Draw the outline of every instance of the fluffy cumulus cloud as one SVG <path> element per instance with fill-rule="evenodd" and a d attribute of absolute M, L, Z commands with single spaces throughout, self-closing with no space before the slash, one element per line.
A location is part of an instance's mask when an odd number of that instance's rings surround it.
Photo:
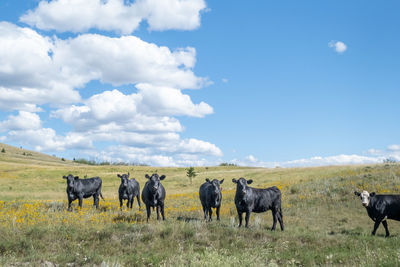
<path fill-rule="evenodd" d="M 78 80 L 85 82 L 92 80 L 98 80 L 116 85 L 136 83 L 146 83 L 181 88 L 179 89 L 196 88 L 203 86 L 207 81 L 205 78 L 196 77 L 192 70 L 196 61 L 196 53 L 195 49 L 190 47 L 182 48 L 172 51 L 167 47 L 145 42 L 134 36 L 125 36 L 117 38 L 113 38 L 96 34 L 85 34 L 77 37 L 66 40 L 56 40 L 53 58 L 57 65 L 62 66 L 62 70 Z"/>
<path fill-rule="evenodd" d="M 194 47 L 182 48 L 172 51 L 168 48 L 145 42 L 134 36 L 126 36 L 118 38 L 114 38 L 93 34 L 85 34 L 77 37 L 64 40 L 42 36 L 32 29 L 24 28 L 5 22 L 0 22 L 0 82 L 0 109 L 7 111 L 13 110 L 40 111 L 40 105 L 49 104 L 55 106 L 81 102 L 81 97 L 77 89 L 83 87 L 92 80 L 98 80 L 116 85 L 144 83 L 159 87 L 160 94 L 165 94 L 165 86 L 179 98 L 179 102 L 188 101 L 188 96 L 182 95 L 180 89 L 199 88 L 207 83 L 207 79 L 196 76 L 192 71 L 196 61 L 196 53 Z M 204 114 L 210 113 L 210 107 L 204 103 L 199 104 Z"/>
<path fill-rule="evenodd" d="M 335 41 L 331 40 L 333 41 L 329 42 L 328 46 L 332 48 L 338 53 L 340 54 L 343 53 L 347 50 L 347 45 L 344 43 L 340 41 Z"/>
<path fill-rule="evenodd" d="M 120 0 L 54 0 L 50 1 L 40 1 L 38 7 L 34 10 L 29 11 L 20 17 L 20 21 L 43 30 L 55 30 L 61 32 L 84 32 L 94 28 L 107 31 L 115 31 L 125 34 L 129 34 L 138 28 L 141 22 L 146 20 L 149 26 L 149 30 L 193 30 L 200 26 L 200 12 L 206 9 L 206 5 L 204 0 L 136 0 L 135 2 Z"/>
<path fill-rule="evenodd" d="M 138 84 L 137 87 L 139 90 L 138 97 L 141 99 L 139 109 L 145 113 L 149 114 L 158 115 L 183 115 L 197 117 L 203 117 L 206 115 L 213 113 L 212 107 L 202 101 L 198 104 L 193 104 L 189 96 L 184 94 L 179 90 L 174 88 L 166 87 L 155 86 L 148 84 Z"/>
<path fill-rule="evenodd" d="M 0 122 L 0 132 L 9 131 L 19 131 L 28 130 L 30 129 L 35 130 L 41 128 L 41 122 L 40 118 L 37 114 L 25 111 L 19 111 L 19 112 L 18 116 L 10 115 L 7 120 Z"/>
<path fill-rule="evenodd" d="M 113 90 L 94 95 L 84 102 L 84 105 L 67 107 L 56 110 L 51 114 L 55 118 L 59 118 L 73 126 L 74 132 L 84 135 L 95 141 L 100 141 L 115 142 L 120 144 L 119 148 L 124 151 L 128 151 L 128 154 L 121 154 L 115 159 L 120 160 L 123 158 L 137 162 L 143 162 L 144 158 L 151 159 L 150 155 L 163 155 L 163 157 L 157 159 L 176 158 L 183 158 L 187 159 L 187 155 L 193 154 L 204 155 L 209 155 L 217 157 L 222 156 L 221 150 L 215 145 L 208 142 L 191 138 L 181 140 L 179 133 L 184 130 L 180 123 L 177 119 L 169 116 L 176 114 L 183 114 L 189 116 L 199 116 L 192 111 L 197 107 L 189 100 L 180 108 L 180 102 L 176 100 L 175 110 L 169 110 L 165 111 L 162 107 L 163 103 L 174 99 L 174 95 L 165 95 L 166 99 L 156 97 L 155 106 L 143 95 L 141 90 L 134 94 L 126 95 L 117 90 Z M 183 112 L 186 105 L 191 105 L 187 112 Z M 139 155 L 147 155 L 139 161 Z M 103 159 L 108 159 L 102 154 L 98 155 Z M 160 111 L 158 108 L 157 103 L 161 106 Z M 112 155 L 116 153 L 113 149 Z M 133 147 L 137 149 L 127 149 Z M 136 156 L 135 152 L 140 152 Z M 174 165 L 179 164 L 176 161 Z M 150 162 L 154 163 L 152 159 Z"/>
<path fill-rule="evenodd" d="M 51 57 L 51 52 L 54 48 L 54 44 L 50 38 L 42 36 L 36 32 L 28 28 L 22 28 L 6 22 L 0 22 L 0 110 L 11 110 L 15 109 L 31 111 L 40 111 L 39 105 L 56 102 L 63 104 L 81 100 L 79 94 L 73 87 L 79 84 L 71 80 L 61 71 L 55 65 Z"/>
<path fill-rule="evenodd" d="M 42 30 L 84 32 L 93 29 L 123 33 L 118 37 L 85 33 L 64 39 L 54 35 L 48 36 L 29 27 L 22 27 L 6 22 L 0 22 L 0 110 L 9 114 L 0 124 L 0 141 L 12 143 L 48 153 L 58 152 L 77 157 L 93 157 L 99 160 L 133 162 L 160 166 L 203 165 L 209 162 L 207 157 L 222 157 L 222 151 L 213 143 L 193 138 L 181 138 L 184 129 L 177 117 L 185 116 L 200 118 L 213 113 L 213 108 L 205 102 L 194 103 L 188 93 L 184 93 L 183 89 L 198 89 L 210 83 L 207 78 L 195 76 L 193 69 L 196 63 L 196 50 L 192 47 L 182 47 L 174 49 L 146 42 L 130 34 L 146 19 L 149 30 L 192 30 L 200 26 L 200 12 L 206 8 L 205 0 L 139 0 L 135 1 L 113 0 L 54 0 L 50 1 L 40 1 L 37 7 L 20 17 L 20 21 Z M 126 87 L 126 94 L 120 90 L 104 89 L 83 99 L 79 91 L 83 88 L 87 94 L 90 81 L 99 81 L 104 85 Z M 55 127 L 53 123 L 64 123 L 62 128 Z"/>
<path fill-rule="evenodd" d="M 66 122 L 74 126 L 75 130 L 80 131 L 84 131 L 98 129 L 107 125 L 115 125 L 115 130 L 128 129 L 131 131 L 142 132 L 146 131 L 157 132 L 181 132 L 183 128 L 177 119 L 169 116 L 183 115 L 197 117 L 201 117 L 212 112 L 212 108 L 208 105 L 202 102 L 199 104 L 194 104 L 187 95 L 183 95 L 179 90 L 167 88 L 172 92 L 164 94 L 163 89 L 153 91 L 149 93 L 144 90 L 140 90 L 136 93 L 126 95 L 117 90 L 107 91 L 94 95 L 85 101 L 83 105 L 74 105 L 56 110 L 52 114 L 53 117 L 62 119 Z"/>
<path fill-rule="evenodd" d="M 167 115 L 181 114 L 181 109 L 177 100 L 177 108 L 175 112 L 169 111 L 165 115 L 163 109 L 153 115 L 147 108 L 143 109 L 146 104 L 141 103 L 146 97 L 142 96 L 140 90 L 135 94 L 126 95 L 117 90 L 103 92 L 92 96 L 80 105 L 73 105 L 55 110 L 51 114 L 51 118 L 60 119 L 72 126 L 72 131 L 64 135 L 57 135 L 54 129 L 44 127 L 40 117 L 35 113 L 24 111 L 20 111 L 18 115 L 10 115 L 7 119 L 0 123 L 0 132 L 6 132 L 5 141 L 14 142 L 42 151 L 62 152 L 71 149 L 76 149 L 88 156 L 94 157 L 98 160 L 119 161 L 151 164 L 159 166 L 179 166 L 188 164 L 196 166 L 208 163 L 202 156 L 221 157 L 223 152 L 215 145 L 205 141 L 192 138 L 181 139 L 179 133 L 183 131 L 183 127 L 177 119 Z M 95 149 L 94 143 L 100 143 L 105 142 L 115 144 L 104 150 Z M 189 102 L 184 105 L 192 105 L 185 114 L 189 116 L 196 116 L 192 113 L 196 105 L 192 103 L 189 98 Z M 158 102 L 168 101 L 160 98 Z"/>

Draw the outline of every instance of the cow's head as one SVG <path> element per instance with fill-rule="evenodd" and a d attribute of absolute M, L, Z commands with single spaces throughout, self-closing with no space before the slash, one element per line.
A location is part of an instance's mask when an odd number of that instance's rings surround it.
<path fill-rule="evenodd" d="M 247 185 L 252 183 L 254 181 L 252 180 L 247 180 L 244 178 L 240 178 L 239 180 L 233 179 L 232 178 L 232 182 L 237 184 L 237 192 L 240 194 L 246 194 L 247 189 Z"/>
<path fill-rule="evenodd" d="M 68 188 L 73 188 L 75 183 L 75 181 L 79 179 L 79 176 L 74 176 L 71 174 L 67 175 L 69 176 L 62 176 L 64 177 L 62 178 L 67 180 L 67 184 Z"/>
<path fill-rule="evenodd" d="M 220 186 L 224 181 L 224 179 L 220 180 L 214 179 L 211 181 L 207 178 L 206 177 L 206 182 L 212 185 L 215 194 L 219 194 L 221 192 L 222 188 Z"/>
<path fill-rule="evenodd" d="M 128 183 L 130 174 L 128 171 L 128 174 L 121 174 L 123 175 L 117 174 L 117 175 L 121 180 L 121 184 L 125 189 L 128 185 Z"/>
<path fill-rule="evenodd" d="M 368 207 L 370 202 L 371 197 L 373 197 L 375 196 L 375 192 L 369 193 L 368 192 L 364 190 L 364 191 L 360 192 L 362 193 L 356 191 L 353 193 L 357 196 L 359 196 L 362 201 L 362 204 L 364 207 Z"/>
<path fill-rule="evenodd" d="M 149 187 L 151 191 L 151 192 L 155 193 L 158 189 L 159 188 L 161 183 L 160 181 L 165 179 L 167 177 L 164 175 L 160 176 L 157 174 L 152 174 L 150 177 L 147 173 L 145 176 L 149 181 Z"/>

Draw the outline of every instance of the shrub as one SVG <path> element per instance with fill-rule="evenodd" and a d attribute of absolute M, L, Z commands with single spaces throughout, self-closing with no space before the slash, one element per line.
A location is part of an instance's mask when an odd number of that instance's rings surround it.
<path fill-rule="evenodd" d="M 194 169 L 194 167 L 188 167 L 190 168 L 186 169 L 187 173 L 186 171 L 186 176 L 190 179 L 190 183 L 192 183 L 192 179 L 197 176 L 197 174 Z"/>

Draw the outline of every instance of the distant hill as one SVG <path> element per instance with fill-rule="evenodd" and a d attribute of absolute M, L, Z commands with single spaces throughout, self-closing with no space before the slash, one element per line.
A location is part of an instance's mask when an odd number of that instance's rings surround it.
<path fill-rule="evenodd" d="M 72 161 L 64 159 L 57 157 L 21 148 L 16 147 L 2 143 L 0 143 L 0 161 L 7 162 L 22 163 L 26 164 L 45 165 L 77 165 L 79 164 Z"/>

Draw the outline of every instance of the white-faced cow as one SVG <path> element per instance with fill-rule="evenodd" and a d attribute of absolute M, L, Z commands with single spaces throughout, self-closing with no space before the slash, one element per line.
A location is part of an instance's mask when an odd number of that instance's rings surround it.
<path fill-rule="evenodd" d="M 163 220 L 165 220 L 164 211 L 164 202 L 166 194 L 165 190 L 162 184 L 161 185 L 161 180 L 164 180 L 166 176 L 164 175 L 160 176 L 157 174 L 152 174 L 150 177 L 147 173 L 145 176 L 148 180 L 145 185 L 142 192 L 142 201 L 145 203 L 147 212 L 147 223 L 151 214 L 151 209 L 156 207 L 157 215 L 157 220 L 160 220 L 160 211 Z"/>
<path fill-rule="evenodd" d="M 243 178 L 238 179 L 240 180 L 232 179 L 232 182 L 237 184 L 235 199 L 235 204 L 237 209 L 239 220 L 239 228 L 242 224 L 242 217 L 243 213 L 246 213 L 245 220 L 245 225 L 247 228 L 251 212 L 261 213 L 270 210 L 272 211 L 273 219 L 273 225 L 271 230 L 275 230 L 277 220 L 279 221 L 282 232 L 284 229 L 283 219 L 281 207 L 281 193 L 279 189 L 275 186 L 269 188 L 263 189 L 254 188 L 247 186 L 253 182 L 252 180 L 247 180 Z"/>
<path fill-rule="evenodd" d="M 99 177 L 88 178 L 86 179 L 81 179 L 77 176 L 73 176 L 72 174 L 67 175 L 62 177 L 67 180 L 67 188 L 66 190 L 68 198 L 68 210 L 71 210 L 71 202 L 77 199 L 79 200 L 79 207 L 82 208 L 82 204 L 83 198 L 88 198 L 93 196 L 94 202 L 94 206 L 99 207 L 99 195 L 104 201 L 104 199 L 101 193 L 102 181 Z"/>
<path fill-rule="evenodd" d="M 386 195 L 376 194 L 375 192 L 369 193 L 366 191 L 359 192 L 355 191 L 354 194 L 360 197 L 362 201 L 362 205 L 365 207 L 370 218 L 375 222 L 373 230 L 371 235 L 375 235 L 376 232 L 381 222 L 382 222 L 386 232 L 386 238 L 390 235 L 388 228 L 387 221 L 385 220 L 390 219 L 400 221 L 400 195 Z"/>
<path fill-rule="evenodd" d="M 223 183 L 224 179 L 220 180 L 215 179 L 211 181 L 207 178 L 205 183 L 204 183 L 200 186 L 199 193 L 200 200 L 203 208 L 204 215 L 204 219 L 207 220 L 207 216 L 209 221 L 213 220 L 212 219 L 212 208 L 216 208 L 217 220 L 220 220 L 220 210 L 222 199 L 222 197 L 220 185 L 221 184 Z"/>
<path fill-rule="evenodd" d="M 117 174 L 117 176 L 121 179 L 121 183 L 118 192 L 119 194 L 120 208 L 122 208 L 123 202 L 123 200 L 127 199 L 127 207 L 132 209 L 132 208 L 135 196 L 136 197 L 138 202 L 139 208 L 140 209 L 141 208 L 140 195 L 140 186 L 138 182 L 137 182 L 135 178 L 129 179 L 130 174 L 128 171 L 128 174 L 121 174 L 123 175 Z"/>

